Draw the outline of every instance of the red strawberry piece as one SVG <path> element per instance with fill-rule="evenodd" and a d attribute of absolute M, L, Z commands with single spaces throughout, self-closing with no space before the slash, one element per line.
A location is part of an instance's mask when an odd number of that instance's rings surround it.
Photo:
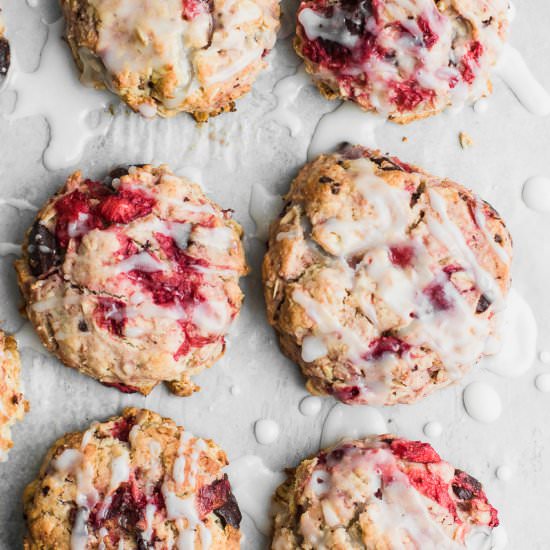
<path fill-rule="evenodd" d="M 98 208 L 99 215 L 109 224 L 116 223 L 128 223 L 138 218 L 148 215 L 152 210 L 156 202 L 154 198 L 150 197 L 142 191 L 138 190 L 125 189 L 121 189 L 115 194 L 109 196 L 101 202 Z"/>
<path fill-rule="evenodd" d="M 453 304 L 451 297 L 447 295 L 444 285 L 440 282 L 434 281 L 423 290 L 423 292 L 428 298 L 430 302 L 436 311 L 444 311 L 448 310 L 452 308 Z"/>
<path fill-rule="evenodd" d="M 410 245 L 395 245 L 390 247 L 389 252 L 389 256 L 392 263 L 400 267 L 404 268 L 411 265 L 413 259 L 415 254 L 414 248 Z"/>
<path fill-rule="evenodd" d="M 395 354 L 401 357 L 404 352 L 410 349 L 410 345 L 402 340 L 392 336 L 384 336 L 372 341 L 369 347 L 369 351 L 362 358 L 366 360 L 379 359 L 385 354 L 388 353 Z"/>
<path fill-rule="evenodd" d="M 100 297 L 94 313 L 95 319 L 99 326 L 107 330 L 112 334 L 122 337 L 127 320 L 125 313 L 125 304 L 120 300 L 108 297 Z"/>
<path fill-rule="evenodd" d="M 400 439 L 395 439 L 391 441 L 390 446 L 392 453 L 399 458 L 408 461 L 426 464 L 431 463 L 437 463 L 441 462 L 441 459 L 435 450 L 427 443 L 416 441 L 411 441 Z"/>

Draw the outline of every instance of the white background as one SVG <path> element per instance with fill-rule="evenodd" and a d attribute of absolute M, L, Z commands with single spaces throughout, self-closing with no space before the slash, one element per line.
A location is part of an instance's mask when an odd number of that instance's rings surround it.
<path fill-rule="evenodd" d="M 233 459 L 248 453 L 260 455 L 272 470 L 294 465 L 318 447 L 323 420 L 335 401 L 326 398 L 320 415 L 308 419 L 298 412 L 298 402 L 306 394 L 298 370 L 279 353 L 274 334 L 265 321 L 259 271 L 264 245 L 252 237 L 254 225 L 247 211 L 252 184 L 259 183 L 276 192 L 284 192 L 304 160 L 311 135 L 320 116 L 336 106 L 322 99 L 313 88 L 305 88 L 294 105 L 304 121 L 303 133 L 292 139 L 287 130 L 265 116 L 276 104 L 271 90 L 279 78 L 292 73 L 299 63 L 288 38 L 281 39 L 270 57 L 272 69 L 262 74 L 253 92 L 238 102 L 238 112 L 221 116 L 199 129 L 186 114 L 170 120 L 147 121 L 121 111 L 115 117 L 106 136 L 89 143 L 79 165 L 87 175 L 101 177 L 116 163 L 169 162 L 175 169 L 187 165 L 201 166 L 207 193 L 225 208 L 232 208 L 247 232 L 246 247 L 252 272 L 242 285 L 247 298 L 241 315 L 233 329 L 226 356 L 213 368 L 198 378 L 204 389 L 189 399 L 173 397 L 161 386 L 148 397 L 126 396 L 66 368 L 56 360 L 29 349 L 23 351 L 23 379 L 32 410 L 14 430 L 15 444 L 7 464 L 0 464 L 0 549 L 20 548 L 23 530 L 21 499 L 23 487 L 35 477 L 43 455 L 54 440 L 68 431 L 85 429 L 94 419 L 103 419 L 127 405 L 145 406 L 175 419 L 199 435 L 215 439 Z M 477 368 L 457 387 L 446 389 L 415 405 L 381 409 L 392 431 L 410 438 L 425 438 L 421 429 L 429 419 L 443 423 L 444 434 L 432 443 L 443 457 L 481 480 L 502 517 L 513 550 L 550 549 L 550 522 L 547 517 L 550 492 L 550 394 L 539 393 L 534 386 L 535 374 L 550 369 L 538 362 L 520 379 L 505 379 Z M 539 328 L 539 349 L 550 348 L 550 216 L 529 211 L 521 200 L 522 183 L 531 175 L 550 175 L 550 120 L 530 115 L 496 77 L 488 111 L 481 116 L 468 107 L 457 115 L 446 114 L 404 127 L 387 124 L 377 133 L 380 148 L 442 176 L 449 176 L 477 191 L 503 215 L 515 240 L 514 285 L 533 307 Z M 0 118 L 0 196 L 24 198 L 39 205 L 57 189 L 74 167 L 54 172 L 45 169 L 40 158 L 49 139 L 47 123 L 38 116 L 10 123 Z M 550 90 L 550 5 L 547 0 L 517 0 L 517 13 L 510 42 L 522 52 L 538 79 Z M 51 22 L 57 14 L 54 1 L 43 0 L 38 9 L 30 9 L 23 0 L 2 0 L 13 48 L 26 72 L 36 69 L 46 33 L 41 14 Z M 478 423 L 464 413 L 460 390 L 471 380 L 484 380 L 497 389 L 505 406 L 501 417 L 491 425 Z M 18 312 L 20 298 L 12 265 L 14 256 L 0 258 L 0 320 L 5 331 L 15 332 L 23 322 Z M 0 241 L 20 243 L 34 214 L 0 205 Z M 279 423 L 282 432 L 277 443 L 266 447 L 256 444 L 252 424 L 260 417 L 270 417 Z M 267 543 L 246 519 L 244 548 L 265 548 Z M 457 135 L 463 129 L 474 138 L 475 146 L 464 151 L 458 146 Z M 504 463 L 514 470 L 510 481 L 496 480 L 495 469 Z M 9 110 L 13 98 L 9 92 L 0 96 L 0 112 Z M 242 389 L 239 397 L 230 394 L 231 384 Z"/>

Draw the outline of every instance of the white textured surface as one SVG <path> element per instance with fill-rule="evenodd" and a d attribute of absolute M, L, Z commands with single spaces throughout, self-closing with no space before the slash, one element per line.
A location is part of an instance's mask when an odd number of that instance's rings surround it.
<path fill-rule="evenodd" d="M 268 114 L 277 103 L 271 91 L 279 79 L 293 73 L 299 65 L 288 38 L 281 40 L 270 58 L 274 68 L 262 75 L 254 91 L 238 103 L 238 113 L 221 116 L 200 129 L 186 116 L 165 120 L 148 121 L 120 110 L 106 136 L 90 142 L 79 165 L 88 175 L 102 176 L 116 163 L 169 162 L 176 170 L 191 166 L 201 170 L 206 189 L 222 206 L 235 209 L 235 216 L 245 226 L 247 252 L 253 271 L 243 284 L 246 300 L 223 361 L 199 378 L 204 390 L 189 399 L 175 398 L 160 386 L 148 398 L 121 394 L 61 366 L 59 362 L 29 349 L 23 351 L 25 388 L 33 410 L 14 430 L 15 444 L 8 463 L 0 466 L 0 550 L 20 548 L 23 526 L 20 500 L 24 485 L 32 479 L 48 446 L 65 432 L 86 427 L 93 419 L 102 419 L 128 405 L 146 406 L 178 421 L 198 435 L 215 438 L 233 460 L 248 454 L 258 455 L 272 471 L 292 465 L 318 449 L 323 423 L 334 401 L 325 398 L 319 415 L 303 416 L 297 408 L 305 393 L 299 371 L 279 353 L 274 335 L 265 322 L 259 272 L 264 245 L 250 236 L 256 231 L 247 210 L 252 186 L 257 183 L 276 193 L 282 193 L 305 160 L 311 135 L 322 114 L 336 108 L 308 85 L 299 93 L 292 111 L 301 115 L 301 128 L 293 137 Z M 439 421 L 445 428 L 434 444 L 441 456 L 483 481 L 491 500 L 499 509 L 513 550 L 541 550 L 549 548 L 550 524 L 540 520 L 540 510 L 546 509 L 550 475 L 550 395 L 537 390 L 533 379 L 550 368 L 537 360 L 533 369 L 513 380 L 477 368 L 460 385 L 440 392 L 415 405 L 382 409 L 389 430 L 411 438 L 427 439 L 422 430 L 427 421 Z M 528 209 L 521 200 L 522 184 L 533 175 L 549 176 L 550 119 L 529 114 L 497 77 L 488 109 L 481 115 L 467 108 L 458 115 L 445 114 L 404 127 L 388 124 L 377 130 L 378 146 L 439 175 L 447 175 L 475 189 L 502 213 L 513 235 L 515 247 L 514 286 L 533 308 L 539 329 L 538 350 L 550 349 L 550 268 L 548 240 L 550 217 Z M 19 198 L 40 205 L 62 182 L 71 170 L 48 172 L 41 163 L 49 132 L 43 118 L 33 117 L 9 123 L 0 119 L 0 196 L 5 199 Z M 550 43 L 547 32 L 550 7 L 547 0 L 518 0 L 511 40 L 545 88 L 550 91 Z M 30 72 L 36 68 L 47 30 L 40 21 L 40 11 L 52 22 L 56 15 L 55 0 L 41 0 L 35 12 L 22 1 L 2 0 L 6 19 L 21 68 Z M 503 403 L 502 415 L 492 424 L 477 423 L 462 408 L 462 388 L 472 381 L 483 381 L 496 389 Z M 0 319 L 5 330 L 16 331 L 22 324 L 12 256 L 0 258 Z M 0 203 L 0 242 L 19 243 L 34 214 Z M 281 427 L 278 441 L 267 447 L 257 444 L 252 427 L 258 418 L 271 418 Z M 246 550 L 266 548 L 266 541 L 245 515 Z M 476 145 L 463 151 L 457 144 L 458 131 L 467 131 Z M 504 463 L 515 473 L 508 481 L 497 479 L 495 470 Z M 14 100 L 10 92 L 0 96 L 0 113 L 9 111 Z"/>

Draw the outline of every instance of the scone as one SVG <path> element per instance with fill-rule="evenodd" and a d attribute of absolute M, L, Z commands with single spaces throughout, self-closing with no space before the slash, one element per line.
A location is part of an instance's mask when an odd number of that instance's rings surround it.
<path fill-rule="evenodd" d="M 391 550 L 395 549 L 448 550 L 466 548 L 469 541 L 478 536 L 484 540 L 499 523 L 496 510 L 489 503 L 480 483 L 468 474 L 443 461 L 429 444 L 401 439 L 391 435 L 382 435 L 354 441 L 346 440 L 303 462 L 289 474 L 288 480 L 278 488 L 275 497 L 276 510 L 272 546 L 272 550 L 359 549 Z"/>
<path fill-rule="evenodd" d="M 300 365 L 313 394 L 329 394 L 346 403 L 390 404 L 411 402 L 459 379 L 482 355 L 493 349 L 497 312 L 501 310 L 510 284 L 511 238 L 498 214 L 470 191 L 451 181 L 432 176 L 419 169 L 362 147 L 345 146 L 339 153 L 321 156 L 303 168 L 293 182 L 282 215 L 271 225 L 268 249 L 262 266 L 268 319 L 278 333 L 283 352 Z"/>
<path fill-rule="evenodd" d="M 117 170 L 106 181 L 92 181 L 75 172 L 58 193 L 41 209 L 24 242 L 22 258 L 16 262 L 19 284 L 26 303 L 25 310 L 45 346 L 68 366 L 124 391 L 147 394 L 158 382 L 167 381 L 175 394 L 188 395 L 197 389 L 190 378 L 216 361 L 224 352 L 227 331 L 240 309 L 243 296 L 238 283 L 247 270 L 241 239 L 242 231 L 229 210 L 223 210 L 204 195 L 200 187 L 185 178 L 173 175 L 167 167 L 136 166 Z"/>
<path fill-rule="evenodd" d="M 8 457 L 8 452 L 13 446 L 13 442 L 11 436 L 11 429 L 15 422 L 22 420 L 29 407 L 27 402 L 24 398 L 20 388 L 20 360 L 16 342 L 13 337 L 5 335 L 4 332 L 0 331 L 0 462 L 6 461 Z"/>
<path fill-rule="evenodd" d="M 167 419 L 147 410 L 128 408 L 122 415 L 101 423 L 93 423 L 86 432 L 68 434 L 59 439 L 47 453 L 37 478 L 26 487 L 23 498 L 28 532 L 24 542 L 25 550 L 97 549 L 102 550 L 180 548 L 192 550 L 231 550 L 240 548 L 240 530 L 241 513 L 223 469 L 227 464 L 226 454 L 212 441 L 199 438 Z"/>
<path fill-rule="evenodd" d="M 0 84 L 2 83 L 2 79 L 7 75 L 11 62 L 11 54 L 10 45 L 8 39 L 4 37 L 4 26 L 2 16 L 0 10 Z"/>
<path fill-rule="evenodd" d="M 435 114 L 451 105 L 458 106 L 477 100 L 491 92 L 489 76 L 506 38 L 508 23 L 508 0 L 327 0 L 302 0 L 298 12 L 295 48 L 299 56 L 305 60 L 305 67 L 325 97 L 351 100 L 367 111 L 375 111 L 396 122 L 403 123 Z"/>
<path fill-rule="evenodd" d="M 168 116 L 185 110 L 200 120 L 234 108 L 234 101 L 249 91 L 260 70 L 265 67 L 264 57 L 274 46 L 279 25 L 279 4 L 276 0 L 102 0 L 60 0 L 67 24 L 66 37 L 85 84 L 108 88 L 135 110 L 148 118 L 155 115 Z"/>

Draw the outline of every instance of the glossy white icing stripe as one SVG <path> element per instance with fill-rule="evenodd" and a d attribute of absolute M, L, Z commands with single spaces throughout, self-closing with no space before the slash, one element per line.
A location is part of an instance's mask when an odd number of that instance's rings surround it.
<path fill-rule="evenodd" d="M 522 55 L 518 50 L 508 44 L 503 47 L 501 56 L 494 70 L 508 86 L 526 109 L 533 114 L 540 116 L 545 116 L 550 114 L 550 95 L 536 79 L 528 67 Z"/>
<path fill-rule="evenodd" d="M 212 543 L 212 536 L 208 528 L 199 517 L 196 505 L 196 492 L 199 472 L 199 460 L 203 452 L 208 449 L 208 445 L 203 439 L 197 438 L 188 431 L 182 431 L 180 435 L 180 443 L 178 447 L 176 460 L 174 462 L 172 473 L 172 479 L 166 478 L 162 486 L 162 492 L 165 502 L 168 519 L 175 520 L 178 531 L 176 546 L 178 550 L 187 550 L 195 548 L 195 541 L 198 533 L 201 550 L 208 550 Z M 191 494 L 186 497 L 181 497 L 177 494 L 191 490 Z"/>
<path fill-rule="evenodd" d="M 330 18 L 324 17 L 309 8 L 303 9 L 299 14 L 298 19 L 305 31 L 307 36 L 310 40 L 315 40 L 319 38 L 340 44 L 348 48 L 353 48 L 360 37 L 356 34 L 351 34 L 346 25 L 346 14 L 336 6 Z"/>
<path fill-rule="evenodd" d="M 492 301 L 498 304 L 502 298 L 502 294 L 494 278 L 487 273 L 480 265 L 475 255 L 466 243 L 462 233 L 456 224 L 452 222 L 448 215 L 444 199 L 436 190 L 430 189 L 428 192 L 432 208 L 436 211 L 440 218 L 439 222 L 432 217 L 428 217 L 428 224 L 432 233 L 452 254 L 462 258 L 464 265 L 474 276 L 479 289 Z"/>

